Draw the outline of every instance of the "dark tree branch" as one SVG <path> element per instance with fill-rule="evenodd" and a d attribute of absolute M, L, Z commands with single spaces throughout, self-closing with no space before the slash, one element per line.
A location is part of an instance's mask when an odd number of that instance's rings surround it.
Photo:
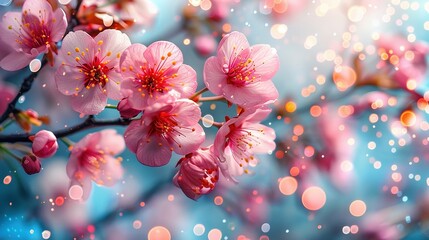
<path fill-rule="evenodd" d="M 34 72 L 29 75 L 29 76 L 25 78 L 18 93 L 13 100 L 9 103 L 7 108 L 6 110 L 0 118 L 0 124 L 4 122 L 9 116 L 9 115 L 16 110 L 15 106 L 18 101 L 20 97 L 30 90 L 35 78 L 37 77 L 38 73 L 39 72 Z M 45 57 L 42 62 L 41 68 L 42 68 L 47 64 L 47 60 Z"/>
<path fill-rule="evenodd" d="M 85 121 L 77 125 L 67 128 L 63 130 L 53 131 L 54 135 L 58 138 L 65 137 L 75 133 L 83 130 L 97 127 L 108 126 L 124 126 L 128 125 L 132 121 L 129 119 L 124 119 L 120 118 L 111 120 L 96 120 L 91 114 Z M 12 135 L 0 135 L 0 143 L 6 142 L 10 143 L 23 142 L 31 142 L 29 138 L 32 134 L 14 134 Z"/>

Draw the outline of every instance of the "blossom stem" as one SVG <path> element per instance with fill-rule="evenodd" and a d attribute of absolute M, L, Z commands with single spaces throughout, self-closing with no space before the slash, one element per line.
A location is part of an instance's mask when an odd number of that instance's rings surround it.
<path fill-rule="evenodd" d="M 58 139 L 61 140 L 67 147 L 68 148 L 70 149 L 74 144 L 75 143 L 68 138 L 66 137 L 62 137 Z"/>
<path fill-rule="evenodd" d="M 7 120 L 4 124 L 0 126 L 0 132 L 3 131 L 9 126 L 13 123 L 13 120 L 9 119 L 10 120 Z"/>
<path fill-rule="evenodd" d="M 105 108 L 116 109 L 117 109 L 117 105 L 107 104 L 105 107 Z"/>
<path fill-rule="evenodd" d="M 215 101 L 226 101 L 226 99 L 222 96 L 215 96 L 211 97 L 203 97 L 199 98 L 199 102 Z"/>
<path fill-rule="evenodd" d="M 22 162 L 22 159 L 12 152 L 10 151 L 2 145 L 0 145 L 0 150 L 10 156 L 16 160 L 20 163 Z"/>
<path fill-rule="evenodd" d="M 204 117 L 202 117 L 201 120 L 206 123 L 211 124 L 211 125 L 216 127 L 218 128 L 222 127 L 223 123 L 221 122 L 216 122 L 212 120 L 208 119 Z"/>
<path fill-rule="evenodd" d="M 203 93 L 209 90 L 208 89 L 207 87 L 204 88 L 198 91 L 190 97 L 188 98 L 191 100 L 192 100 L 197 97 L 201 95 Z"/>
<path fill-rule="evenodd" d="M 59 138 L 65 137 L 86 129 L 105 126 L 126 126 L 130 124 L 131 120 L 129 119 L 124 119 L 120 118 L 111 120 L 99 120 L 95 119 L 91 114 L 85 121 L 77 125 L 69 127 L 65 129 L 56 131 L 53 132 L 56 137 Z M 32 134 L 12 134 L 10 135 L 0 135 L 0 143 L 3 142 L 15 143 L 16 142 L 31 142 L 29 138 Z"/>

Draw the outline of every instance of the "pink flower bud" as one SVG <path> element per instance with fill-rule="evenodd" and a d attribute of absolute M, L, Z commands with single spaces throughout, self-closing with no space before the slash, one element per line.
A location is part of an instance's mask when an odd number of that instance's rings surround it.
<path fill-rule="evenodd" d="M 216 162 L 216 158 L 212 151 L 212 148 L 201 148 L 194 152 L 187 155 L 179 160 L 178 164 L 180 168 L 173 180 L 176 185 L 181 188 L 185 195 L 194 200 L 198 199 L 201 195 L 210 193 L 214 188 L 219 178 L 219 168 Z"/>
<path fill-rule="evenodd" d="M 205 56 L 209 55 L 209 54 L 213 53 L 216 48 L 217 44 L 213 36 L 209 35 L 202 35 L 195 38 L 195 45 L 194 45 L 196 50 L 200 55 Z"/>
<path fill-rule="evenodd" d="M 118 103 L 118 107 L 117 108 L 120 113 L 120 116 L 123 118 L 131 118 L 136 116 L 142 111 L 132 108 L 130 105 L 128 101 L 128 98 L 124 98 Z"/>
<path fill-rule="evenodd" d="M 43 158 L 47 158 L 53 156 L 56 152 L 58 148 L 57 138 L 56 137 L 51 131 L 41 130 L 32 137 L 31 138 L 32 142 L 33 140 L 32 149 L 33 153 L 38 157 Z"/>
<path fill-rule="evenodd" d="M 21 164 L 25 172 L 30 175 L 37 173 L 39 173 L 41 169 L 41 163 L 39 158 L 33 155 L 25 155 L 23 159 Z"/>

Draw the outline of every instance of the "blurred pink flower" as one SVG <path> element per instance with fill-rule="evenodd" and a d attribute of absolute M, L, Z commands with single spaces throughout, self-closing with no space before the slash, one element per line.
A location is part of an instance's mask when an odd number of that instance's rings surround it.
<path fill-rule="evenodd" d="M 42 175 L 41 173 L 36 180 L 37 182 L 39 199 L 43 201 L 49 201 L 51 198 L 55 204 L 55 211 L 51 211 L 53 205 L 49 204 L 44 204 L 40 206 L 40 217 L 48 224 L 52 226 L 56 225 L 56 230 L 61 229 L 78 229 L 87 226 L 88 220 L 90 213 L 86 203 L 80 201 L 76 201 L 69 197 L 70 180 L 66 174 L 64 174 L 66 167 L 66 159 L 55 159 L 55 161 L 51 161 L 44 166 Z M 61 225 L 56 224 L 61 221 Z"/>
<path fill-rule="evenodd" d="M 180 98 L 185 98 L 189 97 L 195 92 L 197 85 L 195 70 L 190 66 L 183 64 L 183 56 L 179 48 L 171 42 L 159 41 L 152 44 L 147 47 L 140 44 L 134 44 L 125 50 L 121 58 L 120 64 L 124 80 L 120 88 L 127 90 L 131 90 L 128 100 L 131 106 L 136 109 L 143 110 L 147 107 L 153 104 L 162 96 L 172 91 L 178 93 Z"/>
<path fill-rule="evenodd" d="M 63 10 L 59 8 L 54 11 L 49 3 L 44 0 L 26 0 L 23 6 L 22 13 L 16 12 L 7 12 L 4 16 L 1 24 L 2 30 L 0 37 L 6 44 L 1 46 L 1 48 L 10 48 L 10 53 L 0 61 L 0 67 L 6 70 L 11 71 L 18 70 L 26 66 L 41 53 L 47 53 L 52 65 L 53 53 L 57 54 L 56 42 L 61 40 L 66 30 L 67 24 L 66 16 Z"/>
<path fill-rule="evenodd" d="M 67 166 L 67 174 L 72 181 L 82 186 L 83 192 L 83 199 L 85 199 L 89 196 L 91 189 L 91 180 L 100 185 L 111 186 L 115 184 L 123 175 L 123 169 L 121 165 L 121 158 L 115 158 L 114 156 L 122 152 L 126 146 L 123 137 L 112 129 L 107 129 L 99 132 L 89 134 L 82 139 L 72 147 L 71 154 Z"/>
<path fill-rule="evenodd" d="M 271 109 L 265 108 L 250 108 L 241 113 L 238 117 L 233 118 L 224 123 L 216 135 L 214 142 L 214 153 L 219 159 L 219 165 L 224 176 L 228 179 L 236 181 L 235 176 L 243 175 L 243 172 L 248 173 L 248 169 L 245 169 L 248 165 L 255 166 L 258 161 L 254 155 L 258 153 L 268 153 L 274 150 L 276 146 L 274 141 L 275 137 L 275 133 L 273 129 L 259 123 L 266 118 L 271 111 Z"/>
<path fill-rule="evenodd" d="M 180 168 L 173 180 L 177 186 L 181 188 L 185 195 L 194 200 L 198 199 L 201 195 L 210 193 L 214 188 L 219 178 L 219 167 L 218 167 L 215 155 L 213 154 L 212 147 L 206 148 L 201 148 L 193 152 L 188 154 L 179 160 L 177 165 L 181 167 Z"/>
<path fill-rule="evenodd" d="M 119 59 L 123 51 L 131 44 L 127 35 L 117 30 L 106 30 L 98 34 L 95 38 L 82 31 L 70 32 L 64 39 L 60 54 L 64 60 L 62 65 L 58 69 L 55 76 L 58 89 L 61 93 L 72 96 L 71 103 L 73 109 L 78 112 L 84 114 L 97 114 L 103 110 L 107 102 L 107 98 L 118 100 L 122 99 L 120 91 L 120 85 L 122 77 L 119 71 Z"/>
<path fill-rule="evenodd" d="M 234 2 L 238 2 L 240 1 L 230 0 L 212 0 L 211 2 L 212 4 L 211 8 L 210 8 L 208 16 L 211 20 L 219 22 L 222 21 L 227 18 L 230 12 L 231 5 L 235 4 L 234 3 Z"/>
<path fill-rule="evenodd" d="M 21 163 L 23 168 L 26 173 L 30 175 L 35 174 L 40 172 L 41 168 L 41 163 L 39 158 L 33 155 L 28 155 L 24 156 Z"/>
<path fill-rule="evenodd" d="M 38 132 L 33 136 L 29 138 L 33 141 L 32 146 L 32 150 L 34 154 L 38 157 L 43 158 L 47 158 L 53 156 L 56 152 L 58 148 L 58 144 L 56 136 L 50 131 L 44 130 L 42 130 Z"/>
<path fill-rule="evenodd" d="M 213 53 L 216 48 L 216 42 L 215 38 L 211 35 L 209 34 L 205 34 L 207 35 L 201 35 L 196 37 L 194 41 L 194 46 L 196 50 L 200 55 L 205 56 L 209 55 L 209 54 Z"/>
<path fill-rule="evenodd" d="M 173 151 L 178 154 L 184 155 L 192 152 L 198 149 L 201 144 L 205 139 L 205 134 L 203 129 L 198 123 L 201 116 L 201 111 L 198 105 L 193 101 L 186 99 L 181 99 L 167 103 L 163 102 L 157 103 L 145 110 L 142 116 L 141 120 L 133 120 L 124 134 L 126 145 L 131 151 L 137 154 L 137 158 L 142 164 L 150 166 L 163 166 L 169 162 Z"/>
<path fill-rule="evenodd" d="M 388 66 L 394 66 L 393 78 L 401 87 L 407 90 L 414 90 L 415 86 L 411 88 L 406 84 L 410 81 L 414 81 L 413 85 L 417 85 L 423 80 L 428 68 L 426 58 L 426 56 L 429 52 L 429 45 L 419 42 L 415 43 L 411 43 L 405 38 L 401 36 L 392 36 L 384 35 L 376 42 L 381 60 L 378 65 L 380 68 Z M 423 95 L 425 91 L 419 93 Z"/>
<path fill-rule="evenodd" d="M 267 45 L 260 44 L 250 47 L 248 42 L 244 34 L 237 32 L 232 32 L 224 37 L 219 44 L 216 57 L 210 57 L 206 62 L 204 68 L 204 81 L 208 89 L 216 95 L 222 95 L 230 102 L 243 106 L 253 106 L 277 99 L 279 93 L 271 80 L 279 68 L 279 60 L 275 49 Z"/>
<path fill-rule="evenodd" d="M 17 93 L 17 89 L 13 86 L 8 84 L 4 84 L 1 80 L 0 82 L 0 116 L 5 112 L 7 108 L 9 103 L 14 99 Z"/>
<path fill-rule="evenodd" d="M 324 143 L 323 150 L 317 154 L 315 161 L 317 169 L 322 169 L 329 172 L 333 184 L 342 189 L 349 189 L 348 187 L 352 184 L 355 179 L 355 175 L 353 169 L 353 162 L 355 151 L 355 147 L 349 143 L 356 138 L 354 130 L 356 128 L 350 118 L 342 117 L 338 116 L 338 110 L 332 106 L 327 105 L 322 108 L 323 114 L 318 118 L 317 125 L 322 143 Z"/>
<path fill-rule="evenodd" d="M 147 0 L 121 0 L 115 1 L 101 0 L 85 0 L 83 3 L 84 6 L 89 6 L 93 5 L 97 6 L 97 11 L 101 13 L 105 13 L 112 17 L 114 21 L 120 23 L 123 21 L 128 21 L 132 22 L 136 24 L 140 24 L 148 26 L 152 24 L 155 18 L 158 13 L 158 9 L 156 5 L 151 1 Z"/>

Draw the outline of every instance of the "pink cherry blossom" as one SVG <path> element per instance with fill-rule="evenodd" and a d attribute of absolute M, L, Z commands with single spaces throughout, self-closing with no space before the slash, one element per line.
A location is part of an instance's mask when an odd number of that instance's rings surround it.
<path fill-rule="evenodd" d="M 53 53 L 57 53 L 56 42 L 61 40 L 65 32 L 67 25 L 66 15 L 63 10 L 59 8 L 53 11 L 52 7 L 46 0 L 26 0 L 22 9 L 22 13 L 16 12 L 7 12 L 3 17 L 1 25 L 2 31 L 0 37 L 7 45 L 2 47 L 11 49 L 9 54 L 0 61 L 0 67 L 6 70 L 11 71 L 18 70 L 26 66 L 41 53 L 48 53 L 48 59 L 53 60 Z"/>
<path fill-rule="evenodd" d="M 214 188 L 219 178 L 219 167 L 218 167 L 215 155 L 213 154 L 212 147 L 207 148 L 201 148 L 194 152 L 188 154 L 184 157 L 180 159 L 177 165 L 181 167 L 174 178 L 174 181 L 177 186 L 181 188 L 185 195 L 194 200 L 198 199 L 201 195 L 210 193 Z"/>
<path fill-rule="evenodd" d="M 244 107 L 248 107 L 253 106 L 277 99 L 279 93 L 271 80 L 279 68 L 279 60 L 275 49 L 267 45 L 260 44 L 250 47 L 248 42 L 244 34 L 237 32 L 232 32 L 224 37 L 219 44 L 216 57 L 210 57 L 206 62 L 204 66 L 204 81 L 208 89 L 216 95 L 222 95 L 229 101 Z"/>
<path fill-rule="evenodd" d="M 25 172 L 30 175 L 35 174 L 40 172 L 41 168 L 41 162 L 39 158 L 33 155 L 26 155 L 22 160 L 21 164 Z"/>
<path fill-rule="evenodd" d="M 13 100 L 17 93 L 17 89 L 11 85 L 7 84 L 4 84 L 4 83 L 0 81 L 0 116 L 5 112 L 7 108 L 9 103 Z"/>
<path fill-rule="evenodd" d="M 63 63 L 58 69 L 55 76 L 58 89 L 61 93 L 71 96 L 71 104 L 73 109 L 78 112 L 84 114 L 97 114 L 104 109 L 108 98 L 116 100 L 122 99 L 120 91 L 120 85 L 122 78 L 119 69 L 119 60 L 123 51 L 131 44 L 128 36 L 117 30 L 106 30 L 98 34 L 95 38 L 82 31 L 71 32 L 64 38 L 62 47 L 59 52 L 63 59 Z"/>
<path fill-rule="evenodd" d="M 274 141 L 275 137 L 275 133 L 273 129 L 259 123 L 272 111 L 267 108 L 249 108 L 236 117 L 229 120 L 221 127 L 216 135 L 214 142 L 214 153 L 219 157 L 219 165 L 224 176 L 228 179 L 236 181 L 234 177 L 248 172 L 247 165 L 255 166 L 258 161 L 254 155 L 258 153 L 268 153 L 274 150 L 276 145 Z"/>
<path fill-rule="evenodd" d="M 53 156 L 56 152 L 58 148 L 58 144 L 56 136 L 50 131 L 45 130 L 41 130 L 31 137 L 32 141 L 33 141 L 32 148 L 33 153 L 38 157 L 43 158 L 47 158 Z"/>
<path fill-rule="evenodd" d="M 100 185 L 111 186 L 115 184 L 123 175 L 123 169 L 121 165 L 121 158 L 115 158 L 114 156 L 122 152 L 126 146 L 123 137 L 112 129 L 107 129 L 95 133 L 89 134 L 73 146 L 67 167 L 67 174 L 72 181 L 72 182 L 82 186 L 83 192 L 83 199 L 86 199 L 89 195 L 91 188 L 91 180 Z"/>
<path fill-rule="evenodd" d="M 409 91 L 410 90 L 414 90 L 414 87 L 411 89 L 406 85 L 411 81 L 415 81 L 411 84 L 417 85 L 423 81 L 428 68 L 426 58 L 426 56 L 429 52 L 429 45 L 421 42 L 411 43 L 405 38 L 401 36 L 393 36 L 383 35 L 376 43 L 379 49 L 379 53 L 382 60 L 377 66 L 380 67 L 392 66 L 396 69 L 392 69 L 393 73 L 393 79 L 403 88 Z M 420 89 L 418 85 L 415 91 L 423 95 L 427 89 Z"/>
<path fill-rule="evenodd" d="M 201 144 L 205 139 L 205 134 L 202 128 L 198 123 L 201 117 L 201 110 L 195 102 L 187 99 L 178 99 L 180 100 L 165 102 L 159 102 L 148 108 L 144 112 L 141 119 L 132 121 L 124 134 L 126 145 L 131 151 L 137 154 L 137 158 L 142 164 L 150 166 L 163 166 L 169 162 L 173 151 L 178 154 L 184 155 L 192 152 L 198 149 Z"/>
<path fill-rule="evenodd" d="M 178 92 L 180 98 L 185 98 L 189 97 L 195 92 L 197 85 L 195 70 L 190 66 L 183 64 L 183 56 L 179 48 L 171 42 L 159 41 L 152 44 L 147 47 L 140 44 L 134 44 L 125 50 L 122 56 L 120 65 L 124 79 L 121 88 L 125 90 L 131 90 L 132 94 L 128 98 L 130 105 L 136 109 L 142 110 L 156 102 L 158 98 L 172 91 Z"/>

